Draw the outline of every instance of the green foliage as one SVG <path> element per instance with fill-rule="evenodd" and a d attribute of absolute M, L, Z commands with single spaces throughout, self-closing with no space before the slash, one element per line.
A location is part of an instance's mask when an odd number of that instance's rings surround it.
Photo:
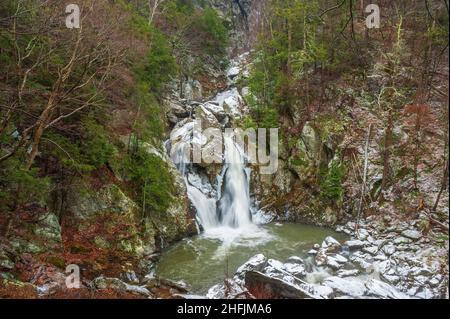
<path fill-rule="evenodd" d="M 250 127 L 257 128 L 277 128 L 279 125 L 279 117 L 278 110 L 270 107 L 266 105 L 260 104 L 252 95 L 248 99 L 248 103 L 252 111 L 253 118 L 251 123 L 249 119 L 246 120 L 248 124 L 253 125 Z"/>
<path fill-rule="evenodd" d="M 99 168 L 104 165 L 115 155 L 116 151 L 115 147 L 110 143 L 110 139 L 106 132 L 104 127 L 91 118 L 88 118 L 83 121 L 83 125 L 85 132 L 84 143 L 82 143 L 83 151 L 86 162 L 96 168 Z"/>
<path fill-rule="evenodd" d="M 204 10 L 202 14 L 197 21 L 198 28 L 202 33 L 206 35 L 203 39 L 202 45 L 207 54 L 215 55 L 221 57 L 226 53 L 225 49 L 226 49 L 228 41 L 228 31 L 224 24 L 222 20 L 214 9 L 208 7 Z"/>
<path fill-rule="evenodd" d="M 0 168 L 0 209 L 5 209 L 10 210 L 20 205 L 28 203 L 37 203 L 44 206 L 50 187 L 50 178 L 39 176 L 39 169 L 25 170 L 19 160 L 12 158 L 11 160 L 4 162 Z"/>
<path fill-rule="evenodd" d="M 42 147 L 47 153 L 52 155 L 59 159 L 64 166 L 70 169 L 74 169 L 80 173 L 88 173 L 105 165 L 113 158 L 117 151 L 113 144 L 110 142 L 110 138 L 103 126 L 98 123 L 90 116 L 82 120 L 82 130 L 83 138 L 74 140 L 67 136 L 53 132 L 48 132 L 45 136 Z"/>
<path fill-rule="evenodd" d="M 163 108 L 156 99 L 154 94 L 150 93 L 149 85 L 146 83 L 140 83 L 135 87 L 134 98 L 135 102 L 139 110 L 140 115 L 133 127 L 134 133 L 139 139 L 153 142 L 154 144 L 158 144 L 158 141 L 162 140 L 165 132 L 165 116 Z"/>
<path fill-rule="evenodd" d="M 345 133 L 345 129 L 344 124 L 339 118 L 335 117 L 325 117 L 317 120 L 318 124 L 318 127 L 320 127 L 320 136 L 322 140 L 327 140 L 334 135 L 339 135 Z"/>
<path fill-rule="evenodd" d="M 122 161 L 122 168 L 123 174 L 129 178 L 135 187 L 137 194 L 137 200 L 144 209 L 146 214 L 159 213 L 164 213 L 168 208 L 173 199 L 172 195 L 174 191 L 174 182 L 167 165 L 160 157 L 154 154 L 150 154 L 143 146 L 137 146 L 132 154 L 128 154 Z"/>
<path fill-rule="evenodd" d="M 321 195 L 322 198 L 336 202 L 341 202 L 343 198 L 344 193 L 344 189 L 342 184 L 346 172 L 345 165 L 338 160 L 333 160 L 330 165 L 328 169 L 323 175 L 320 183 Z"/>
<path fill-rule="evenodd" d="M 162 94 L 165 88 L 165 85 L 176 75 L 177 69 L 177 65 L 175 59 L 172 54 L 167 38 L 159 31 L 157 29 L 153 29 L 151 39 L 151 47 L 148 55 L 145 60 L 138 65 L 135 69 L 135 72 L 141 81 L 147 83 L 151 92 L 158 94 Z"/>

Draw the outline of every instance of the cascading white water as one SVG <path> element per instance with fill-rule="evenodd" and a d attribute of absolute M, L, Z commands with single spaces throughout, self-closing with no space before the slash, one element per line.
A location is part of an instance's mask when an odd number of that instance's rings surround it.
<path fill-rule="evenodd" d="M 250 195 L 248 177 L 245 165 L 245 158 L 242 150 L 240 149 L 231 136 L 225 136 L 225 168 L 223 180 L 223 188 L 222 197 L 219 203 L 220 221 L 222 226 L 226 226 L 236 228 L 244 227 L 251 224 L 250 207 Z"/>
<path fill-rule="evenodd" d="M 184 141 L 178 145 L 172 154 L 172 158 L 178 169 L 184 178 L 187 189 L 188 197 L 197 211 L 197 215 L 198 221 L 204 229 L 207 229 L 217 227 L 218 219 L 216 212 L 216 202 L 214 198 L 209 198 L 201 191 L 189 182 L 189 175 L 193 174 L 189 168 L 189 144 Z"/>
<path fill-rule="evenodd" d="M 207 231 L 215 228 L 224 227 L 238 228 L 247 226 L 251 224 L 249 187 L 247 170 L 245 166 L 245 158 L 242 151 L 230 136 L 224 137 L 225 147 L 225 164 L 222 176 L 218 181 L 217 189 L 219 189 L 219 198 L 208 196 L 198 188 L 198 182 L 196 186 L 191 184 L 191 180 L 202 180 L 199 178 L 195 178 L 197 174 L 189 162 L 189 154 L 190 145 L 188 142 L 187 136 L 192 133 L 188 124 L 189 127 L 181 129 L 185 134 L 182 141 L 176 146 L 171 155 L 178 169 L 183 176 L 186 184 L 188 196 L 197 212 L 197 218 L 203 229 Z"/>
<path fill-rule="evenodd" d="M 249 233 L 250 227 L 255 233 L 255 227 L 252 221 L 250 193 L 250 171 L 246 166 L 245 155 L 243 151 L 234 140 L 234 136 L 224 136 L 224 164 L 222 172 L 218 177 L 215 189 L 210 184 L 201 168 L 190 163 L 190 153 L 192 144 L 205 145 L 207 141 L 206 137 L 196 131 L 194 125 L 194 120 L 191 118 L 179 123 L 171 134 L 171 156 L 181 174 L 184 178 L 187 188 L 188 196 L 197 212 L 197 221 L 208 235 L 224 237 L 228 240 L 231 237 Z M 245 60 L 245 54 L 234 61 L 228 73 L 230 88 L 218 94 L 214 101 L 205 103 L 202 107 L 203 112 L 208 112 L 210 116 L 220 118 L 217 114 L 225 114 L 231 118 L 241 117 L 243 100 L 237 88 L 233 86 L 235 77 L 242 69 L 241 65 Z"/>

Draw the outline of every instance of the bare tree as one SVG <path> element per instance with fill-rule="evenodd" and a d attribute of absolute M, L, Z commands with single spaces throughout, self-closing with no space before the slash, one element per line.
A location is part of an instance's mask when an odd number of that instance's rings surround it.
<path fill-rule="evenodd" d="M 152 25 L 154 20 L 159 13 L 158 12 L 161 6 L 166 0 L 148 0 L 149 12 L 149 25 Z"/>
<path fill-rule="evenodd" d="M 39 151 L 39 146 L 44 133 L 49 128 L 54 127 L 59 123 L 91 106 L 99 105 L 102 99 L 102 93 L 105 88 L 105 82 L 112 70 L 116 66 L 123 56 L 124 50 L 113 47 L 109 34 L 114 25 L 101 20 L 99 16 L 94 15 L 93 2 L 86 0 L 83 4 L 81 26 L 78 30 L 60 30 L 59 33 L 49 28 L 34 30 L 36 36 L 26 43 L 26 48 L 17 38 L 18 33 L 16 18 L 12 18 L 12 27 L 9 31 L 12 35 L 15 51 L 14 55 L 17 67 L 17 75 L 20 79 L 17 89 L 16 97 L 8 108 L 7 114 L 2 121 L 0 127 L 3 132 L 15 112 L 20 112 L 25 110 L 23 99 L 24 94 L 31 95 L 32 90 L 27 83 L 28 78 L 39 68 L 44 68 L 53 80 L 42 107 L 35 106 L 27 111 L 31 116 L 23 123 L 20 137 L 0 159 L 1 162 L 15 155 L 22 147 L 27 146 L 29 150 L 25 165 L 27 171 L 31 168 Z M 44 25 L 54 26 L 60 18 L 60 9 L 55 4 L 54 10 L 38 19 Z M 56 38 L 54 46 L 39 45 L 39 39 L 48 35 Z M 54 54 L 63 57 L 65 63 L 51 67 Z"/>

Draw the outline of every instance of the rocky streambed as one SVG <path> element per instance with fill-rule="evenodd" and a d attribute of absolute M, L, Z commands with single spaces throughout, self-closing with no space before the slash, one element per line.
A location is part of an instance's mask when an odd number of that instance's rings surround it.
<path fill-rule="evenodd" d="M 313 245 L 306 258 L 294 256 L 282 261 L 269 258 L 262 254 L 258 254 L 241 266 L 233 277 L 211 288 L 208 293 L 208 298 L 312 298 L 316 299 L 369 298 L 394 299 L 421 298 L 419 299 L 448 298 L 448 269 L 441 269 L 442 261 L 448 254 L 448 242 L 438 237 L 424 236 L 416 227 L 416 222 L 397 222 L 388 217 L 382 218 L 370 217 L 365 221 L 360 223 L 358 230 L 354 221 L 342 226 L 337 226 L 336 231 L 350 235 L 350 240 L 341 242 L 332 237 L 327 237 L 323 242 Z"/>

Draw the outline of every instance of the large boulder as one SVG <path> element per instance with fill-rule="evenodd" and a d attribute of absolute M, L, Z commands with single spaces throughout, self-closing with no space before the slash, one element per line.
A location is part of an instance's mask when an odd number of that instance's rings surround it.
<path fill-rule="evenodd" d="M 125 256 L 131 260 L 136 260 L 152 254 L 157 248 L 155 240 L 157 231 L 151 221 L 146 220 L 143 224 L 139 206 L 130 198 L 115 184 L 107 184 L 93 192 L 92 190 L 80 188 L 74 189 L 69 193 L 68 206 L 68 216 L 64 217 L 67 225 L 65 230 L 67 231 L 65 244 L 72 253 L 85 255 L 85 260 L 93 264 L 99 263 L 100 268 L 107 268 L 114 265 L 102 264 L 107 261 L 96 260 L 92 259 L 92 252 L 99 249 L 106 258 L 121 258 Z"/>
<path fill-rule="evenodd" d="M 258 299 L 327 299 L 331 297 L 333 293 L 332 289 L 327 287 L 314 285 L 297 280 L 290 282 L 269 276 L 260 272 L 254 271 L 250 271 L 246 273 L 245 280 L 245 286 L 251 295 Z"/>

